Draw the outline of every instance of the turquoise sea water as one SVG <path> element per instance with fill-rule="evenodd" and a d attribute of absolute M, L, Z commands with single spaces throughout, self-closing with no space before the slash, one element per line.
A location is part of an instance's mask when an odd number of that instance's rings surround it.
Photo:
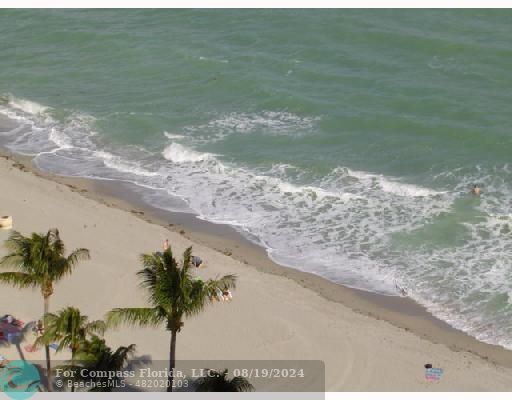
<path fill-rule="evenodd" d="M 512 347 L 512 184 L 511 180 L 512 20 L 511 11 L 347 10 L 316 10 L 16 11 L 0 10 L 0 111 L 19 122 L 14 130 L 0 133 L 2 143 L 18 153 L 34 155 L 37 167 L 58 174 L 135 182 L 149 203 L 157 207 L 194 213 L 207 220 L 232 224 L 248 237 L 266 247 L 274 260 L 354 287 L 394 295 L 398 284 L 438 317 L 484 341 Z M 467 190 L 475 182 L 484 188 L 481 198 L 470 197 Z"/>

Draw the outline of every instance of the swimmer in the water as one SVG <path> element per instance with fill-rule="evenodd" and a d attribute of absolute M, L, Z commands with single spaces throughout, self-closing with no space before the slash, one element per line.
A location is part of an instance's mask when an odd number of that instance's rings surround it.
<path fill-rule="evenodd" d="M 402 297 L 406 297 L 408 296 L 408 292 L 406 288 L 405 287 L 401 287 L 396 281 L 395 283 L 395 287 Z"/>
<path fill-rule="evenodd" d="M 471 190 L 471 194 L 475 196 L 480 196 L 481 192 L 481 191 L 480 187 L 476 184 L 474 184 L 472 189 Z"/>

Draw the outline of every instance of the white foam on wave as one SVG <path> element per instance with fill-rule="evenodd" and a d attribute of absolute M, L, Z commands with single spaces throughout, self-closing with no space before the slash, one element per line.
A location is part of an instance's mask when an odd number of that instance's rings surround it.
<path fill-rule="evenodd" d="M 229 221 L 264 245 L 275 260 L 319 274 L 335 281 L 357 287 L 389 293 L 393 288 L 396 277 L 391 261 L 379 260 L 379 254 L 385 251 L 391 234 L 402 230 L 409 231 L 419 227 L 434 216 L 448 209 L 452 199 L 429 189 L 412 185 L 390 190 L 382 181 L 389 181 L 394 183 L 393 179 L 361 172 L 348 173 L 346 169 L 339 168 L 315 184 L 305 184 L 301 175 L 293 165 L 276 164 L 265 174 L 223 163 L 205 153 L 201 153 L 173 143 L 171 159 L 178 161 L 163 168 L 160 172 L 170 177 L 170 184 L 174 193 L 178 193 L 188 201 L 189 206 L 205 219 L 215 222 Z M 420 196 L 430 196 L 426 200 Z"/>
<path fill-rule="evenodd" d="M 0 97 L 0 111 L 9 118 L 24 124 L 28 124 L 33 125 L 34 120 L 38 119 L 43 123 L 45 119 L 50 119 L 49 115 L 45 112 L 51 109 L 50 108 L 27 100 L 17 98 L 9 94 Z"/>
<path fill-rule="evenodd" d="M 269 172 L 272 174 L 276 174 L 280 176 L 286 176 L 289 171 L 298 171 L 298 169 L 294 166 L 290 164 L 286 163 L 276 163 L 274 164 L 273 164 Z"/>
<path fill-rule="evenodd" d="M 300 193 L 305 195 L 309 197 L 313 200 L 323 200 L 329 198 L 344 200 L 363 199 L 364 197 L 355 195 L 350 193 L 335 192 L 323 189 L 318 187 L 305 185 L 306 186 L 297 185 L 279 180 L 275 180 L 276 185 L 283 194 L 295 194 Z M 265 179 L 269 180 L 273 180 L 273 178 L 265 177 Z"/>
<path fill-rule="evenodd" d="M 164 158 L 175 163 L 194 163 L 213 159 L 214 155 L 210 153 L 203 153 L 195 151 L 183 145 L 176 143 L 172 143 L 165 148 L 162 154 Z"/>
<path fill-rule="evenodd" d="M 229 60 L 225 59 L 218 58 L 214 58 L 201 56 L 200 55 L 199 60 L 204 61 L 210 61 L 215 62 L 222 63 L 226 64 L 229 63 Z"/>
<path fill-rule="evenodd" d="M 282 112 L 266 111 L 266 112 L 250 114 L 251 113 L 232 113 L 212 121 L 208 125 L 212 128 L 220 128 L 226 130 L 235 131 L 241 133 L 249 133 L 257 130 L 261 130 L 270 134 L 288 134 L 301 133 L 305 130 L 313 128 L 314 123 L 320 119 L 319 117 L 301 117 L 295 114 L 287 112 Z"/>
<path fill-rule="evenodd" d="M 133 174 L 137 176 L 147 177 L 151 177 L 158 176 L 158 172 L 153 172 L 148 170 L 144 168 L 138 163 L 125 160 L 121 157 L 105 151 L 94 151 L 93 156 L 100 158 L 107 167 L 114 169 L 118 171 Z"/>
<path fill-rule="evenodd" d="M 170 133 L 166 131 L 164 131 L 164 136 L 167 138 L 171 140 L 182 139 L 186 137 L 186 136 L 178 134 Z"/>
<path fill-rule="evenodd" d="M 24 155 L 35 156 L 40 153 L 55 150 L 58 146 L 49 138 L 54 122 L 50 115 L 46 113 L 49 108 L 27 100 L 16 98 L 8 94 L 0 105 L 0 112 L 4 114 L 9 118 L 15 121 L 19 124 L 19 128 L 15 131 L 20 134 L 10 134 L 6 146 L 13 151 Z"/>
<path fill-rule="evenodd" d="M 55 128 L 51 128 L 50 131 L 49 135 L 49 139 L 53 142 L 58 146 L 58 150 L 65 149 L 69 149 L 73 147 L 73 146 L 69 137 L 65 135 L 62 131 L 60 131 Z"/>
<path fill-rule="evenodd" d="M 301 116 L 288 112 L 265 111 L 257 113 L 229 113 L 213 119 L 206 124 L 189 126 L 183 128 L 189 135 L 191 139 L 195 139 L 198 143 L 220 141 L 231 135 L 242 134 L 247 135 L 256 133 L 265 135 L 299 137 L 310 134 L 314 131 L 315 124 L 322 118 L 319 117 Z"/>
<path fill-rule="evenodd" d="M 433 182 L 446 181 L 450 191 L 441 191 L 404 182 L 397 178 L 339 167 L 323 177 L 314 177 L 290 164 L 276 164 L 265 170 L 255 170 L 219 160 L 218 156 L 200 151 L 180 143 L 170 143 L 162 152 L 164 160 L 140 151 L 124 148 L 111 149 L 99 148 L 91 138 L 92 118 L 72 114 L 63 122 L 51 121 L 36 111 L 35 115 L 14 107 L 0 105 L 35 128 L 20 136 L 14 148 L 36 151 L 40 154 L 36 159 L 41 167 L 57 173 L 60 168 L 70 168 L 75 175 L 128 181 L 150 190 L 159 190 L 149 198 L 156 206 L 167 207 L 169 193 L 183 198 L 190 208 L 205 219 L 215 222 L 229 222 L 266 247 L 271 257 L 278 262 L 320 275 L 337 282 L 364 289 L 392 294 L 395 282 L 407 288 L 411 296 L 426 306 L 433 314 L 484 341 L 511 346 L 512 328 L 512 304 L 510 300 L 512 284 L 509 260 L 512 256 L 511 222 L 512 206 L 508 200 L 512 194 L 508 166 L 491 170 L 482 166 L 472 170 L 458 169 L 435 175 Z M 466 196 L 470 183 L 481 183 L 484 195 L 474 201 L 474 208 L 479 215 L 453 222 L 458 228 L 454 243 L 436 242 L 438 235 L 435 227 L 454 217 L 457 197 Z M 190 142 L 189 137 L 167 133 L 167 139 Z M 468 205 L 464 203 L 460 219 L 466 217 Z M 398 236 L 410 238 L 411 242 L 401 240 Z"/>
<path fill-rule="evenodd" d="M 415 185 L 392 181 L 384 179 L 381 176 L 380 181 L 380 185 L 384 191 L 404 196 L 420 197 L 435 196 L 441 193 L 428 189 L 419 187 Z"/>
<path fill-rule="evenodd" d="M 40 104 L 35 102 L 24 99 L 20 99 L 9 95 L 8 97 L 8 104 L 12 107 L 20 110 L 26 113 L 33 115 L 37 115 L 42 114 L 49 110 L 49 107 Z"/>
<path fill-rule="evenodd" d="M 420 197 L 433 196 L 444 193 L 407 183 L 400 182 L 384 176 L 365 172 L 352 170 L 348 168 L 343 168 L 339 170 L 351 176 L 364 181 L 370 182 L 374 182 L 384 191 L 402 196 Z"/>
<path fill-rule="evenodd" d="M 53 117 L 54 110 L 50 107 L 27 100 L 8 95 L 5 102 L 0 105 L 0 111 L 20 124 L 18 131 L 21 135 L 12 135 L 6 146 L 15 152 L 36 157 L 40 155 L 91 147 L 90 137 L 96 135 L 92 127 L 95 120 L 92 116 L 77 112 L 68 111 L 62 116 L 60 121 Z"/>

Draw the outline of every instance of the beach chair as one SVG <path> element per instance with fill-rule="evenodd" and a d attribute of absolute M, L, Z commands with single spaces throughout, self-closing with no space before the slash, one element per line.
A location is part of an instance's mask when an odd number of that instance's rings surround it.
<path fill-rule="evenodd" d="M 0 229 L 12 229 L 13 225 L 13 221 L 11 216 L 1 216 L 0 219 Z"/>

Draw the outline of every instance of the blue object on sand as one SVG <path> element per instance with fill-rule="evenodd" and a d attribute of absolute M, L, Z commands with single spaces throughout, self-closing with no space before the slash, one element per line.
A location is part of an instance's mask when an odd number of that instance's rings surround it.
<path fill-rule="evenodd" d="M 15 339 L 21 336 L 21 333 L 19 332 L 11 332 L 7 334 L 7 338 L 8 342 L 12 343 L 16 340 Z"/>

